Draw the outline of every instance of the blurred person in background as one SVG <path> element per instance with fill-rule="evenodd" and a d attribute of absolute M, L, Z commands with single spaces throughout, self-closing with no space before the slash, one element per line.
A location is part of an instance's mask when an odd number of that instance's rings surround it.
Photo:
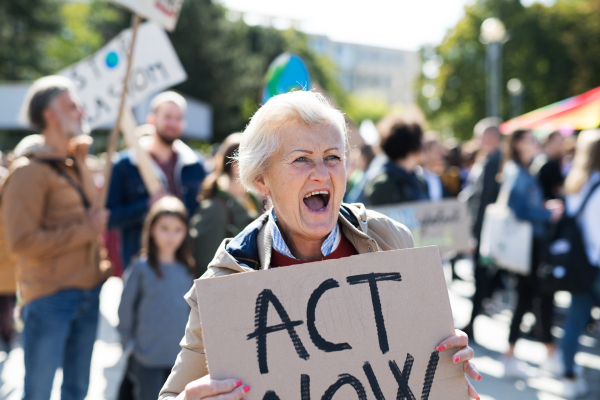
<path fill-rule="evenodd" d="M 19 295 L 23 304 L 22 315 L 24 326 L 22 339 L 25 371 L 23 400 L 37 399 L 46 400 L 50 397 L 56 369 L 62 368 L 63 376 L 61 399 L 82 400 L 86 397 L 89 383 L 91 358 L 97 331 L 99 314 L 99 296 L 102 283 L 110 273 L 110 265 L 100 261 L 97 244 L 98 238 L 106 229 L 108 211 L 95 209 L 97 193 L 92 177 L 85 164 L 85 159 L 91 138 L 85 135 L 89 130 L 84 119 L 84 113 L 71 81 L 62 76 L 49 76 L 32 83 L 23 106 L 23 115 L 33 128 L 40 130 L 43 136 L 43 146 L 32 150 L 12 163 L 11 172 L 2 190 L 2 215 L 8 249 L 18 261 L 18 281 Z"/>
<path fill-rule="evenodd" d="M 198 206 L 197 193 L 206 174 L 199 156 L 180 139 L 185 128 L 185 115 L 187 108 L 186 100 L 179 94 L 170 91 L 158 94 L 150 103 L 151 111 L 147 118 L 147 123 L 154 126 L 155 130 L 154 134 L 140 138 L 140 145 L 148 151 L 152 157 L 154 170 L 161 181 L 164 190 L 150 197 L 144 184 L 137 166 L 137 159 L 132 148 L 120 153 L 118 161 L 114 164 L 107 203 L 107 207 L 111 212 L 108 228 L 121 230 L 123 266 L 127 267 L 131 259 L 140 250 L 140 239 L 144 218 L 153 202 L 168 193 L 180 198 L 186 206 L 190 216 Z"/>
<path fill-rule="evenodd" d="M 201 201 L 190 221 L 190 233 L 193 245 L 193 256 L 196 263 L 196 269 L 195 278 L 201 277 L 224 239 L 234 237 L 238 234 L 264 211 L 260 199 L 254 194 L 246 191 L 239 180 L 239 168 L 233 157 L 237 153 L 241 140 L 241 134 L 235 132 L 226 138 L 215 155 L 215 169 L 203 182 L 201 194 Z"/>
<path fill-rule="evenodd" d="M 460 196 L 466 198 L 472 223 L 472 235 L 476 242 L 473 255 L 475 290 L 472 300 L 473 306 L 469 323 L 463 330 L 473 339 L 473 327 L 475 319 L 482 311 L 483 300 L 491 296 L 497 277 L 496 270 L 487 265 L 482 264 L 479 254 L 482 225 L 486 207 L 496 201 L 500 186 L 497 179 L 502 158 L 501 148 L 501 134 L 493 120 L 487 119 L 477 124 L 474 133 L 480 144 L 480 148 L 477 160 L 470 170 L 467 186 Z"/>
<path fill-rule="evenodd" d="M 414 123 L 407 123 L 398 118 L 388 120 L 380 129 L 381 137 L 380 147 L 389 159 L 381 172 L 368 182 L 365 191 L 366 201 L 369 206 L 392 204 L 407 202 L 429 200 L 428 186 L 422 175 L 422 171 L 419 165 L 422 156 L 423 134 L 420 124 Z"/>
<path fill-rule="evenodd" d="M 572 169 L 565 181 L 566 203 L 566 213 L 572 216 L 576 214 L 587 196 L 591 196 L 578 220 L 589 263 L 600 268 L 600 187 L 591 192 L 594 186 L 600 182 L 600 130 L 590 130 L 581 132 L 577 140 L 576 151 Z M 585 382 L 581 379 L 577 380 L 574 372 L 575 355 L 579 347 L 579 338 L 588 323 L 592 306 L 600 302 L 600 273 L 596 273 L 596 281 L 589 292 L 579 293 L 572 293 L 571 303 L 564 329 L 564 334 L 560 346 L 562 353 L 564 368 L 564 397 L 571 399 L 586 392 Z"/>
<path fill-rule="evenodd" d="M 461 146 L 454 138 L 450 138 L 445 143 L 445 148 L 448 149 L 445 156 L 445 163 L 446 167 L 441 176 L 442 184 L 448 189 L 450 196 L 455 197 L 459 194 L 463 186 L 461 176 L 462 163 Z"/>
<path fill-rule="evenodd" d="M 185 206 L 177 197 L 165 196 L 154 203 L 146 219 L 142 236 L 142 245 L 141 256 L 134 261 L 124 274 L 124 286 L 118 311 L 119 321 L 118 329 L 124 351 L 131 351 L 127 365 L 126 373 L 133 386 L 133 396 L 135 400 L 157 400 L 160 390 L 169 375 L 180 349 L 181 332 L 185 329 L 190 309 L 184 297 L 193 281 L 194 268 L 188 232 L 188 216 Z"/>
<path fill-rule="evenodd" d="M 529 311 L 536 311 L 533 306 L 535 298 L 539 299 L 539 312 L 535 312 L 542 328 L 542 335 L 541 340 L 546 346 L 550 358 L 553 354 L 555 349 L 551 332 L 554 294 L 541 293 L 537 276 L 537 270 L 541 259 L 542 241 L 549 222 L 559 221 L 564 209 L 563 203 L 558 200 L 551 200 L 544 202 L 543 190 L 537 179 L 529 172 L 529 168 L 534 158 L 539 152 L 539 145 L 531 130 L 517 130 L 510 136 L 506 157 L 506 161 L 502 170 L 503 180 L 500 191 L 506 190 L 508 194 L 508 206 L 514 213 L 517 219 L 531 222 L 533 229 L 533 235 L 531 247 L 531 270 L 529 276 L 517 275 L 517 305 L 511 322 L 509 338 L 509 349 L 505 354 L 503 361 L 505 365 L 505 376 L 515 378 L 525 378 L 530 375 L 527 365 L 517 360 L 514 355 L 515 344 L 521 334 L 520 327 L 524 314 Z"/>
<path fill-rule="evenodd" d="M 364 143 L 360 148 L 355 148 L 351 150 L 350 158 L 350 162 L 352 169 L 349 174 L 344 201 L 350 203 L 358 202 L 360 195 L 364 189 L 366 178 L 366 173 L 370 166 L 376 155 L 372 146 Z"/>
<path fill-rule="evenodd" d="M 442 183 L 441 176 L 444 172 L 446 168 L 445 161 L 445 157 L 447 153 L 446 149 L 440 141 L 437 132 L 429 131 L 425 133 L 425 139 L 423 143 L 422 160 L 421 165 L 423 169 L 422 176 L 427 183 L 429 198 L 431 200 L 441 200 L 442 198 L 451 196 L 448 190 Z"/>
<path fill-rule="evenodd" d="M 17 289 L 16 285 L 17 263 L 8 250 L 6 245 L 3 218 L 0 217 L 0 337 L 3 341 L 7 352 L 11 351 L 11 346 L 14 335 L 14 311 Z M 20 141 L 13 152 L 12 158 L 28 157 L 34 155 L 36 152 L 43 151 L 45 144 L 44 136 L 37 134 L 27 136 Z M 0 171 L 1 175 L 0 193 L 9 173 L 8 169 L 1 167 Z M 0 208 L 2 203 L 0 197 Z"/>
<path fill-rule="evenodd" d="M 10 254 L 6 246 L 3 220 L 0 215 L 0 339 L 6 352 L 10 352 L 14 335 L 14 311 L 16 299 L 16 262 Z M 8 169 L 0 166 L 0 193 L 8 174 Z M 1 206 L 1 198 L 0 200 L 0 208 Z"/>
<path fill-rule="evenodd" d="M 575 154 L 575 150 L 577 138 L 574 134 L 570 136 L 566 136 L 563 140 L 563 157 L 561 165 L 561 169 L 563 177 L 567 177 L 573 165 L 573 161 Z"/>
<path fill-rule="evenodd" d="M 545 137 L 542 148 L 543 152 L 538 155 L 534 160 L 530 168 L 532 174 L 536 176 L 542 187 L 545 200 L 561 198 L 563 189 L 564 179 L 562 171 L 563 147 L 564 140 L 562 134 L 558 131 L 553 131 Z"/>

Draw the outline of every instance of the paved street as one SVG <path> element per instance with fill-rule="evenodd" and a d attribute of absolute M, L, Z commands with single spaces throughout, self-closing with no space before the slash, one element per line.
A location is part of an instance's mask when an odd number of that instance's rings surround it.
<path fill-rule="evenodd" d="M 483 400 L 519 400 L 523 399 L 560 400 L 561 382 L 549 375 L 539 371 L 540 376 L 526 381 L 502 379 L 504 367 L 500 356 L 507 348 L 507 341 L 511 313 L 503 304 L 510 304 L 513 299 L 505 294 L 487 309 L 496 307 L 493 317 L 483 316 L 478 317 L 475 327 L 475 334 L 478 344 L 473 346 L 477 355 L 474 362 L 483 376 L 482 381 L 474 383 Z M 101 317 L 98 340 L 95 345 L 92 363 L 92 375 L 88 399 L 93 400 L 105 399 L 114 400 L 122 374 L 124 364 L 121 358 L 121 349 L 115 327 L 118 321 L 117 312 L 122 284 L 118 278 L 112 278 L 104 285 L 101 296 Z M 16 347 L 7 358 L 5 351 L 0 353 L 0 400 L 19 400 L 22 394 L 22 381 L 24 372 L 22 348 Z M 600 348 L 598 344 L 599 334 L 582 336 L 582 350 L 577 356 L 577 362 L 584 367 L 582 372 L 589 384 L 590 392 L 581 400 L 596 400 L 600 398 Z M 464 260 L 457 263 L 457 273 L 465 280 L 457 280 L 449 284 L 451 300 L 456 326 L 464 326 L 468 320 L 471 307 L 469 297 L 473 291 L 473 285 L 470 281 L 470 261 Z M 545 358 L 546 350 L 540 342 L 522 339 L 517 343 L 516 356 L 536 369 Z M 569 303 L 569 294 L 559 293 L 556 298 L 558 305 L 557 318 L 562 318 L 565 312 L 564 307 Z M 61 376 L 60 371 L 56 376 L 52 400 L 59 400 Z M 532 314 L 528 314 L 522 326 L 525 330 L 536 321 Z M 562 334 L 562 330 L 555 326 L 553 334 L 558 337 Z M 447 265 L 444 269 L 449 282 L 450 269 Z"/>

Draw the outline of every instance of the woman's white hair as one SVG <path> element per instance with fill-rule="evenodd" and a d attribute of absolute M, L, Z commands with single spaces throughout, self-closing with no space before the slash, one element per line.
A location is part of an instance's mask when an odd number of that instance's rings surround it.
<path fill-rule="evenodd" d="M 346 121 L 343 114 L 331 105 L 329 101 L 321 94 L 311 91 L 295 91 L 275 96 L 268 100 L 254 115 L 251 119 L 243 134 L 238 153 L 235 158 L 239 166 L 240 181 L 247 191 L 257 192 L 254 180 L 266 171 L 271 156 L 276 153 L 280 144 L 280 133 L 283 127 L 289 124 L 304 124 L 310 126 L 331 126 L 339 131 L 345 148 L 347 147 L 347 130 Z"/>

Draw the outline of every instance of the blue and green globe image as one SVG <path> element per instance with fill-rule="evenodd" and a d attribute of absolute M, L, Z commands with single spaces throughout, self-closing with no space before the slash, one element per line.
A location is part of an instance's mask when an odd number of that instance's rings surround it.
<path fill-rule="evenodd" d="M 267 72 L 263 89 L 262 99 L 263 105 L 272 97 L 279 94 L 286 93 L 293 90 L 310 90 L 310 79 L 308 70 L 305 63 L 298 55 L 289 53 L 283 53 L 274 60 L 270 65 Z"/>
<path fill-rule="evenodd" d="M 108 53 L 105 60 L 106 64 L 109 68 L 113 68 L 118 64 L 119 60 L 118 54 L 116 52 L 112 51 Z"/>

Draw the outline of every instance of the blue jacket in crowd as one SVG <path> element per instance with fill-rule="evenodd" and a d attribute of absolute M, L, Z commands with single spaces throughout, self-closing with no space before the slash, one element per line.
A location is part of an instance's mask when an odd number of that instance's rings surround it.
<path fill-rule="evenodd" d="M 533 233 L 535 238 L 543 238 L 546 226 L 549 221 L 551 216 L 551 212 L 545 208 L 544 203 L 543 190 L 540 184 L 536 178 L 530 174 L 528 170 L 512 161 L 508 161 L 505 165 L 503 171 L 504 181 L 503 185 L 509 185 L 510 191 L 508 202 L 508 206 L 515 214 L 518 219 L 530 221 L 533 226 Z"/>
<path fill-rule="evenodd" d="M 114 164 L 107 203 L 107 207 L 111 212 L 108 223 L 109 229 L 119 229 L 121 233 L 123 265 L 127 267 L 133 256 L 137 254 L 140 248 L 140 239 L 144 221 L 149 208 L 149 196 L 138 169 L 135 154 L 132 150 L 125 150 L 119 153 L 119 158 Z M 190 216 L 191 216 L 199 204 L 197 198 L 201 184 L 206 174 L 198 154 L 180 140 L 176 140 L 172 145 L 178 156 L 175 168 L 175 178 L 179 186 L 180 194 Z M 161 168 L 153 162 L 155 172 L 162 182 L 164 188 L 168 187 L 166 178 Z M 144 141 L 140 140 L 143 147 Z"/>

